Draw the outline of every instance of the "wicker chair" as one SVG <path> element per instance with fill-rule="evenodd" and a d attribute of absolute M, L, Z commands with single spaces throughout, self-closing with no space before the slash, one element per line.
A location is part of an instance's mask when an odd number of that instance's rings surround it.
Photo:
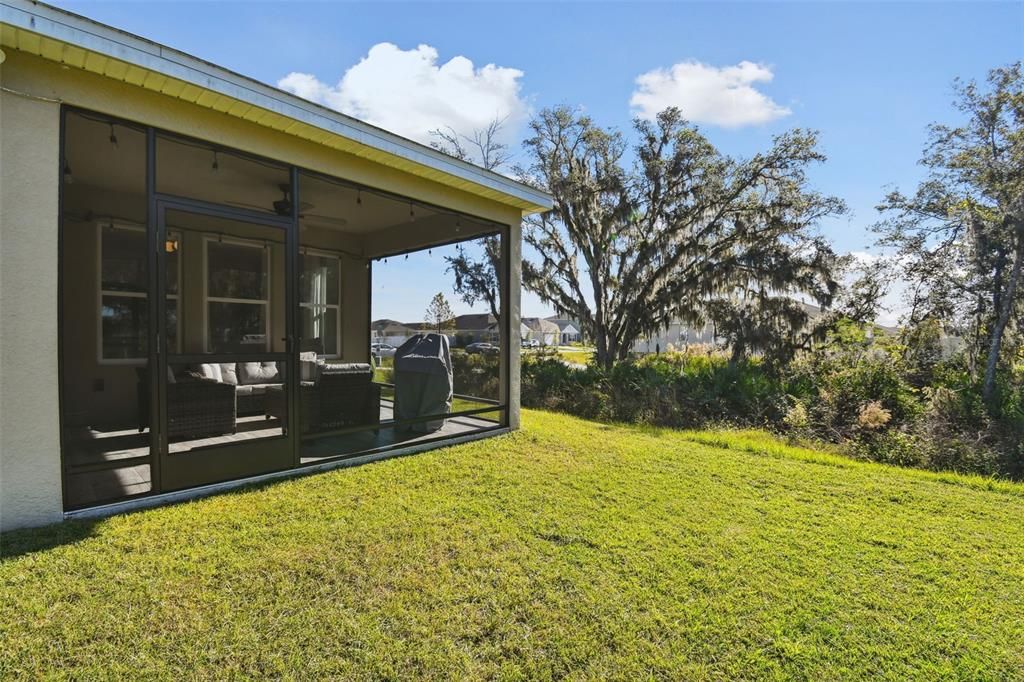
<path fill-rule="evenodd" d="M 167 438 L 195 438 L 236 432 L 237 407 L 234 386 L 204 379 L 190 379 L 167 384 Z M 139 411 L 139 432 L 149 426 L 149 402 L 148 369 L 137 368 L 137 384 Z"/>
<path fill-rule="evenodd" d="M 350 364 L 346 365 L 322 365 L 316 382 L 301 382 L 299 392 L 299 415 L 301 434 L 313 433 L 352 426 L 380 425 L 380 385 L 373 383 L 373 370 L 368 364 Z M 282 388 L 274 387 L 267 390 L 265 406 L 267 417 L 285 418 L 286 406 L 285 394 Z"/>

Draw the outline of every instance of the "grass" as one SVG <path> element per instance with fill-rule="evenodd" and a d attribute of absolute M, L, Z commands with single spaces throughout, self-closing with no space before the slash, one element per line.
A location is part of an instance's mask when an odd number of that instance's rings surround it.
<path fill-rule="evenodd" d="M 524 430 L 507 436 L 104 520 L 3 535 L 0 569 L 0 678 L 45 677 L 249 678 L 475 678 L 850 679 L 1021 679 L 1024 673 L 1024 486 L 860 463 L 798 448 L 749 432 L 686 432 L 602 425 L 559 415 L 527 411 Z"/>
<path fill-rule="evenodd" d="M 560 347 L 558 354 L 560 358 L 572 364 L 584 365 L 588 365 L 592 363 L 594 354 L 594 350 L 567 350 Z"/>

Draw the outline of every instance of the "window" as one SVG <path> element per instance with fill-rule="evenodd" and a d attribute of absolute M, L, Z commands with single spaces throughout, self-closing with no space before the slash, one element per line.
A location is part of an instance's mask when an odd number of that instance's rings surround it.
<path fill-rule="evenodd" d="M 337 357 L 341 355 L 340 342 L 340 260 L 337 256 L 327 253 L 303 249 L 300 277 L 300 313 L 301 335 L 304 340 L 312 341 L 316 340 L 328 357 Z"/>
<path fill-rule="evenodd" d="M 207 351 L 212 353 L 266 351 L 270 349 L 270 289 L 268 261 L 269 245 L 208 237 L 206 241 L 206 307 Z"/>
<path fill-rule="evenodd" d="M 101 222 L 98 226 L 99 316 L 99 361 L 104 364 L 138 364 L 146 359 L 148 354 L 148 272 L 146 231 L 142 226 Z M 169 352 L 176 352 L 179 338 L 179 326 L 177 322 L 179 263 L 176 251 L 167 255 L 168 284 L 167 291 L 167 342 Z M 180 240 L 180 236 L 173 233 L 171 239 Z"/>

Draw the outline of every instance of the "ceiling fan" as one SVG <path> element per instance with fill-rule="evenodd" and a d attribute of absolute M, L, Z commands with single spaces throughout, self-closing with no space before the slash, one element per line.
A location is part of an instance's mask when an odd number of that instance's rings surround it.
<path fill-rule="evenodd" d="M 310 225 L 318 225 L 339 228 L 347 225 L 348 221 L 342 217 L 326 216 L 308 212 L 315 207 L 313 203 L 299 201 L 299 212 L 300 226 L 304 228 Z M 287 217 L 292 214 L 291 186 L 285 182 L 277 186 L 283 194 L 281 199 L 274 201 L 272 205 L 275 213 L 280 216 Z M 266 211 L 266 207 L 242 202 L 227 201 L 230 205 L 262 211 Z"/>

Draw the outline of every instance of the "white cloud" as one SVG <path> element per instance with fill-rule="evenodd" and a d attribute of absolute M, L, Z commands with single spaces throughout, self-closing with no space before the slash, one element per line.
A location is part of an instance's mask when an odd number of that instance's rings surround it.
<path fill-rule="evenodd" d="M 278 87 L 304 98 L 327 106 L 417 141 L 430 143 L 430 130 L 450 126 L 460 133 L 467 134 L 484 127 L 494 119 L 508 117 L 504 132 L 511 138 L 528 115 L 528 105 L 520 95 L 522 71 L 490 64 L 477 68 L 470 59 L 459 55 L 440 65 L 437 50 L 425 44 L 411 50 L 403 50 L 391 43 L 380 43 L 373 46 L 359 63 L 349 68 L 335 86 L 325 83 L 310 74 L 294 72 L 278 81 Z"/>
<path fill-rule="evenodd" d="M 771 68 L 745 60 L 734 66 L 717 67 L 694 61 L 677 63 L 669 69 L 656 69 L 638 76 L 630 104 L 636 114 L 651 120 L 661 111 L 671 106 L 679 107 L 686 118 L 694 122 L 707 123 L 729 128 L 766 123 L 790 114 L 791 110 L 778 104 L 755 88 L 754 83 L 769 82 L 774 78 Z"/>

